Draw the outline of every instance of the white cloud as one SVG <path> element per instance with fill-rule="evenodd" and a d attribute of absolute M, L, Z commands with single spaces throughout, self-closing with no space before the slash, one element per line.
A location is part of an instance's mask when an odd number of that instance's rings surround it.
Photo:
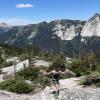
<path fill-rule="evenodd" d="M 32 8 L 34 6 L 31 4 L 18 4 L 17 3 L 16 8 Z"/>
<path fill-rule="evenodd" d="M 0 18 L 0 23 L 4 22 L 5 23 L 12 25 L 25 25 L 34 23 L 38 23 L 36 21 L 32 20 L 25 19 L 15 18 Z"/>

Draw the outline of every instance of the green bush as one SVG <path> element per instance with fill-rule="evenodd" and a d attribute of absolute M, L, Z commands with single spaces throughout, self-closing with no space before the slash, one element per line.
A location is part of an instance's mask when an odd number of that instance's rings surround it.
<path fill-rule="evenodd" d="M 39 78 L 39 81 L 38 81 L 41 85 L 42 87 L 49 86 L 51 85 L 51 81 L 49 77 L 41 75 Z"/>
<path fill-rule="evenodd" d="M 0 73 L 1 75 L 2 71 L 0 68 Z"/>
<path fill-rule="evenodd" d="M 84 85 L 93 85 L 100 86 L 100 73 L 96 72 L 92 72 L 92 73 L 86 76 L 82 82 L 81 80 L 81 84 Z"/>
<path fill-rule="evenodd" d="M 73 60 L 73 61 L 70 66 L 70 70 L 71 70 L 76 73 L 76 76 L 79 77 L 80 76 L 89 74 L 90 72 L 89 66 L 83 63 L 83 61 L 79 60 Z"/>
<path fill-rule="evenodd" d="M 97 65 L 96 70 L 96 71 L 100 73 L 100 65 Z"/>
<path fill-rule="evenodd" d="M 100 87 L 100 82 L 95 84 L 97 86 L 95 87 Z"/>
<path fill-rule="evenodd" d="M 5 81 L 0 83 L 0 89 L 6 90 L 12 92 L 18 93 L 19 94 L 24 93 L 28 93 L 32 91 L 33 89 L 34 88 L 30 85 L 26 83 L 25 82 L 25 81 L 21 79 L 17 79 L 15 80 L 11 80 Z"/>
<path fill-rule="evenodd" d="M 26 68 L 18 72 L 17 71 L 17 76 L 21 76 L 25 78 L 24 79 L 33 81 L 33 80 L 37 79 L 39 71 L 39 68 L 27 67 L 29 68 Z"/>
<path fill-rule="evenodd" d="M 0 54 L 0 65 L 3 61 L 4 63 L 4 60 L 1 56 Z"/>
<path fill-rule="evenodd" d="M 14 61 L 10 61 L 9 63 L 8 61 L 6 67 L 14 65 L 16 63 Z"/>
<path fill-rule="evenodd" d="M 3 68 L 11 66 L 15 64 L 15 62 L 14 61 L 6 62 L 8 61 L 4 61 L 0 64 L 0 68 Z"/>
<path fill-rule="evenodd" d="M 0 64 L 0 68 L 1 68 L 7 67 L 7 62 L 5 61 Z"/>
<path fill-rule="evenodd" d="M 51 81 L 48 76 L 45 76 L 41 73 L 40 72 L 41 68 L 37 68 L 29 67 L 27 68 L 26 68 L 17 73 L 17 76 L 22 77 L 26 80 L 29 80 L 33 81 L 33 84 L 38 87 L 39 86 L 42 88 L 48 85 L 49 87 L 51 83 Z"/>
<path fill-rule="evenodd" d="M 59 67 L 61 71 L 62 70 L 65 70 L 66 66 L 65 65 L 65 60 L 60 58 L 58 58 L 54 60 L 52 64 L 49 68 L 49 70 L 51 70 L 55 68 L 55 67 Z"/>

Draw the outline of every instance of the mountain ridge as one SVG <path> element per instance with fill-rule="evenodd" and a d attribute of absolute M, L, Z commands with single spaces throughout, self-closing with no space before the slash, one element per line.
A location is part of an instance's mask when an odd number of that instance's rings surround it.
<path fill-rule="evenodd" d="M 52 51 L 58 53 L 62 52 L 67 55 L 72 56 L 72 52 L 74 52 L 77 54 L 81 49 L 83 47 L 87 45 L 90 45 L 87 47 L 91 47 L 88 49 L 91 49 L 95 51 L 99 51 L 100 43 L 100 14 L 97 13 L 88 20 L 87 21 L 75 20 L 64 19 L 60 20 L 56 20 L 49 22 L 44 22 L 46 21 L 36 24 L 31 24 L 24 26 L 14 26 L 12 27 L 7 31 L 0 35 L 0 43 L 4 43 L 14 45 L 20 47 L 24 47 L 28 45 L 32 45 L 45 49 L 49 51 Z M 71 54 L 68 53 L 71 52 Z M 95 50 L 96 49 L 98 50 Z"/>

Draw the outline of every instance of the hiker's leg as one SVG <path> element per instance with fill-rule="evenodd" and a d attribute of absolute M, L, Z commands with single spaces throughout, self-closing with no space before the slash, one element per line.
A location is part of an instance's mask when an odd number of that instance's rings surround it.
<path fill-rule="evenodd" d="M 58 95 L 59 94 L 60 86 L 59 81 L 57 81 L 56 87 L 56 91 Z"/>
<path fill-rule="evenodd" d="M 56 84 L 56 91 L 58 92 L 60 87 L 59 84 Z"/>
<path fill-rule="evenodd" d="M 57 94 L 59 92 L 60 84 L 59 86 L 59 81 L 53 81 L 53 89 Z"/>
<path fill-rule="evenodd" d="M 53 81 L 53 91 L 57 92 L 55 91 L 57 90 L 56 87 L 56 83 L 57 82 Z"/>

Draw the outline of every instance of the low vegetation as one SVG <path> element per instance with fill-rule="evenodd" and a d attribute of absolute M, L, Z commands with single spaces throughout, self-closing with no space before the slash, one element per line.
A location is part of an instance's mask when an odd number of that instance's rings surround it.
<path fill-rule="evenodd" d="M 89 74 L 89 70 L 90 71 L 88 67 L 90 66 L 85 66 L 87 65 L 83 64 L 83 61 L 76 59 L 74 60 L 73 61 L 70 66 L 70 70 L 74 71 L 75 72 L 77 77 L 84 75 L 85 75 Z"/>
<path fill-rule="evenodd" d="M 4 61 L 0 64 L 0 68 L 3 68 L 11 66 L 15 64 L 15 62 L 14 61 L 6 62 L 8 61 Z"/>
<path fill-rule="evenodd" d="M 2 72 L 2 70 L 0 70 L 0 75 Z"/>
<path fill-rule="evenodd" d="M 31 80 L 32 81 L 37 79 L 39 74 L 39 68 L 29 67 L 28 68 L 24 68 L 24 69 L 19 71 L 18 73 L 17 71 L 17 76 L 23 77 L 25 80 Z"/>
<path fill-rule="evenodd" d="M 0 89 L 6 90 L 12 92 L 18 93 L 19 94 L 24 93 L 28 93 L 32 91 L 34 89 L 33 86 L 26 83 L 25 82 L 23 79 L 12 79 L 14 80 L 9 80 L 1 82 L 0 85 Z"/>
<path fill-rule="evenodd" d="M 89 53 L 82 55 L 81 56 L 81 57 L 77 59 L 73 59 L 73 60 L 70 66 L 70 69 L 76 73 L 76 77 L 77 75 L 78 77 L 83 75 L 87 75 L 91 73 L 93 71 L 97 71 L 98 72 L 100 68 L 98 65 L 100 65 L 96 62 L 96 58 L 94 54 L 92 53 L 94 52 L 89 52 Z"/>
<path fill-rule="evenodd" d="M 80 83 L 81 84 L 85 86 L 94 85 L 98 87 L 100 87 L 100 73 L 98 72 L 92 72 L 92 73 L 86 76 L 85 77 Z"/>
<path fill-rule="evenodd" d="M 51 84 L 50 79 L 46 76 L 43 75 L 43 73 L 41 73 L 42 68 L 35 68 L 34 66 L 30 66 L 32 67 L 25 68 L 22 70 L 18 72 L 17 71 L 17 75 L 18 77 L 22 77 L 25 79 L 23 80 L 28 80 L 32 81 L 34 85 L 38 87 L 38 86 L 42 88 L 46 86 Z"/>
<path fill-rule="evenodd" d="M 25 68 L 16 73 L 14 79 L 11 79 L 0 83 L 0 89 L 2 89 L 13 92 L 18 93 L 28 93 L 36 89 L 37 87 L 42 89 L 43 88 L 48 85 L 48 86 L 51 85 L 51 79 L 50 81 L 51 75 L 45 76 L 44 76 L 42 72 L 45 71 L 50 72 L 53 68 L 58 67 L 63 71 L 68 68 L 69 69 L 75 73 L 77 77 L 84 76 L 82 75 L 86 76 L 84 80 L 80 82 L 82 83 L 80 84 L 87 85 L 93 85 L 100 86 L 100 67 L 98 63 L 96 62 L 95 55 L 92 53 L 91 53 L 87 56 L 83 56 L 79 58 L 74 58 L 70 64 L 67 63 L 64 55 L 60 54 L 54 54 L 53 52 L 49 52 L 44 50 L 42 50 L 38 48 L 30 46 L 30 47 L 22 49 L 14 48 L 16 47 L 3 46 L 6 56 L 7 57 L 9 58 L 10 56 L 10 51 L 13 50 L 13 52 L 11 56 L 16 56 L 16 55 L 21 59 L 19 60 L 24 60 L 33 58 L 38 57 L 39 59 L 43 59 L 48 61 L 52 61 L 54 63 L 48 67 L 48 68 L 44 66 L 42 67 L 37 68 L 34 66 L 30 66 L 27 68 Z M 8 64 L 2 56 L 2 51 L 0 54 L 0 69 L 6 67 L 10 66 L 14 64 L 14 62 L 9 62 Z M 68 78 L 71 76 L 65 75 L 61 75 L 61 78 Z M 27 80 L 31 81 L 33 85 L 28 84 L 24 81 Z M 1 70 L 0 72 L 1 74 Z"/>

